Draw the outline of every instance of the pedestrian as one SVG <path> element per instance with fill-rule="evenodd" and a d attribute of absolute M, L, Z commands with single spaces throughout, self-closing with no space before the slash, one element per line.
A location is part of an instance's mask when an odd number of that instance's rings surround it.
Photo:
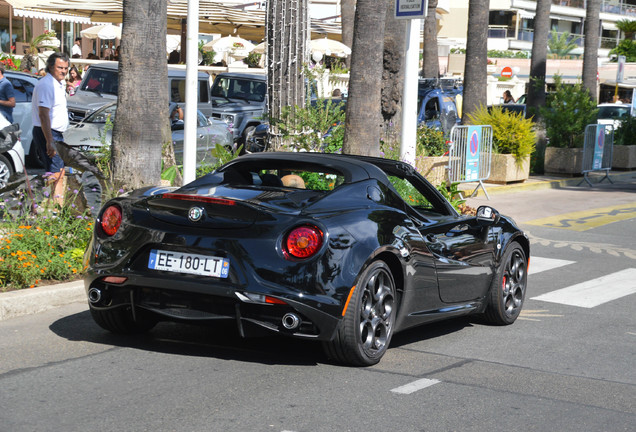
<path fill-rule="evenodd" d="M 64 175 L 64 163 L 57 151 L 55 141 L 63 141 L 63 132 L 68 128 L 68 114 L 66 102 L 66 84 L 65 79 L 69 66 L 69 58 L 66 53 L 55 52 L 48 57 L 46 64 L 46 74 L 34 87 L 32 99 L 33 143 L 39 154 L 45 155 L 47 171 L 53 173 L 53 181 Z M 57 187 L 55 194 L 58 195 Z"/>
<path fill-rule="evenodd" d="M 70 95 L 74 95 L 77 88 L 81 83 L 82 78 L 78 70 L 74 65 L 69 70 L 67 82 L 67 93 Z"/>
<path fill-rule="evenodd" d="M 16 106 L 14 89 L 12 84 L 4 75 L 5 70 L 4 65 L 0 64 L 0 111 L 9 122 L 13 125 L 13 108 Z"/>
<path fill-rule="evenodd" d="M 503 94 L 503 102 L 504 104 L 515 103 L 515 99 L 513 98 L 511 93 L 509 90 L 505 90 Z"/>
<path fill-rule="evenodd" d="M 82 54 L 81 43 L 81 37 L 77 37 L 71 50 L 72 58 L 81 58 Z"/>

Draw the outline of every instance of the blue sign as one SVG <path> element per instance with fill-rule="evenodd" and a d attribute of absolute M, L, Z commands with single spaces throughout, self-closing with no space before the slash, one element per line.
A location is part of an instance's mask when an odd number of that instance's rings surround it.
<path fill-rule="evenodd" d="M 604 149 L 605 131 L 605 125 L 596 125 L 596 132 L 594 152 L 592 169 L 597 170 L 602 169 L 602 165 Z"/>
<path fill-rule="evenodd" d="M 480 180 L 479 177 L 480 142 L 482 134 L 482 126 L 469 126 L 467 130 L 466 155 L 465 176 L 465 181 L 476 181 Z"/>
<path fill-rule="evenodd" d="M 396 0 L 395 18 L 400 19 L 417 19 L 426 17 L 427 7 L 427 0 Z"/>

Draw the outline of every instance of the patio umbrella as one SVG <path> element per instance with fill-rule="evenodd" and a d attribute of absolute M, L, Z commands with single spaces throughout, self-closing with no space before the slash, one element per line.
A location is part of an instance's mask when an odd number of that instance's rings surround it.
<path fill-rule="evenodd" d="M 91 27 L 81 31 L 80 35 L 89 39 L 94 39 L 98 38 L 104 40 L 121 39 L 121 27 L 110 24 L 103 25 L 99 25 Z"/>
<path fill-rule="evenodd" d="M 341 42 L 330 39 L 324 38 L 319 39 L 315 39 L 310 41 L 310 49 L 311 53 L 318 52 L 328 56 L 341 57 L 348 57 L 351 53 L 351 48 Z"/>
<path fill-rule="evenodd" d="M 202 50 L 214 51 L 217 53 L 226 53 L 232 57 L 237 58 L 246 58 L 251 50 L 256 46 L 248 40 L 239 37 L 231 36 L 227 36 L 208 42 L 202 46 Z"/>
<path fill-rule="evenodd" d="M 255 46 L 251 51 L 252 52 L 258 54 L 264 54 L 265 52 L 266 46 L 266 42 L 261 42 L 261 43 Z"/>

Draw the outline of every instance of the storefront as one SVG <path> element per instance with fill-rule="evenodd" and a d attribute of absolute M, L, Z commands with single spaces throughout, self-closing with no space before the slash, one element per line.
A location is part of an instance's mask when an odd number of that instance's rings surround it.
<path fill-rule="evenodd" d="M 4 53 L 22 54 L 33 38 L 49 30 L 54 31 L 61 43 L 59 50 L 70 54 L 75 37 L 79 37 L 83 27 L 91 23 L 90 18 L 72 15 L 37 11 L 14 8 L 9 2 L 0 0 L 0 50 Z M 87 54 L 92 47 L 87 46 L 82 48 Z"/>

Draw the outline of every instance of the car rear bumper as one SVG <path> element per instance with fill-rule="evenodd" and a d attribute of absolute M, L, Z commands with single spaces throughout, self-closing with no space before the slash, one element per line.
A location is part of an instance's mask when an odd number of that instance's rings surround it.
<path fill-rule="evenodd" d="M 341 314 L 337 312 L 340 308 L 326 306 L 319 300 L 289 292 L 290 295 L 283 295 L 284 289 L 272 290 L 272 294 L 255 293 L 229 284 L 218 284 L 210 285 L 193 278 L 173 279 L 160 276 L 155 277 L 127 272 L 125 283 L 109 283 L 103 276 L 90 272 L 85 278 L 85 286 L 89 300 L 89 307 L 98 310 L 103 310 L 124 307 L 140 308 L 155 313 L 160 319 L 168 321 L 196 321 L 201 322 L 226 319 L 235 321 L 241 335 L 245 337 L 260 335 L 265 331 L 298 338 L 321 340 L 331 340 L 341 319 Z M 290 294 L 296 295 L 295 300 Z"/>

